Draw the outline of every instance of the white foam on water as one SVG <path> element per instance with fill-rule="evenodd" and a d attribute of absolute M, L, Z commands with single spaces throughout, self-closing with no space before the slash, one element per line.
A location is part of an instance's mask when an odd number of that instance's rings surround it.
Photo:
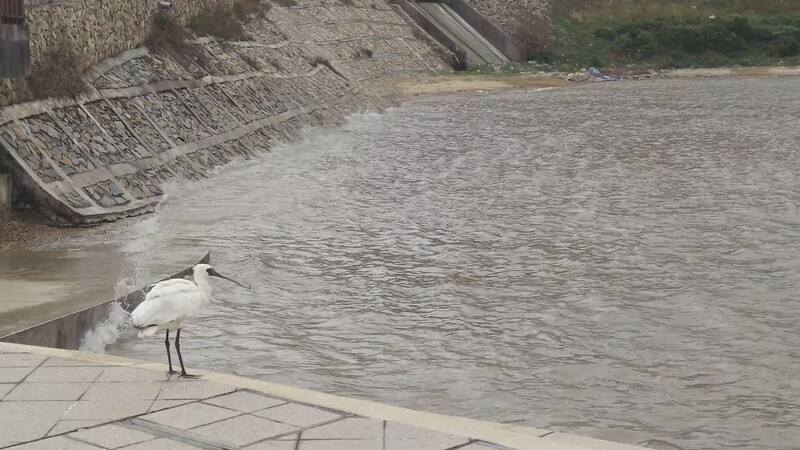
<path fill-rule="evenodd" d="M 81 341 L 80 350 L 103 353 L 108 346 L 113 344 L 122 338 L 126 339 L 134 336 L 135 332 L 130 324 L 130 316 L 118 302 L 112 302 L 107 318 L 85 333 Z M 144 285 L 151 276 L 143 265 L 137 264 L 129 274 L 120 277 L 115 284 L 115 299 L 135 291 Z"/>
<path fill-rule="evenodd" d="M 93 329 L 86 332 L 81 342 L 79 350 L 100 353 L 105 352 L 106 347 L 115 342 L 122 336 L 134 333 L 129 323 L 130 319 L 129 314 L 124 310 L 119 303 L 115 302 L 110 305 L 109 314 L 107 318 Z"/>

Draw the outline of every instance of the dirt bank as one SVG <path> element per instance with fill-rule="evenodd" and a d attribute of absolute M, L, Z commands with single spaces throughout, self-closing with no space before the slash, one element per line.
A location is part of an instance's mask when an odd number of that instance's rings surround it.
<path fill-rule="evenodd" d="M 481 91 L 493 91 L 513 89 L 539 88 L 567 86 L 573 84 L 565 80 L 551 77 L 534 76 L 530 74 L 467 75 L 448 74 L 428 78 L 423 80 L 409 80 L 400 82 L 398 86 L 403 97 L 410 98 L 421 96 L 454 94 L 459 93 Z"/>
<path fill-rule="evenodd" d="M 678 77 L 713 77 L 736 76 L 800 76 L 800 67 L 796 66 L 788 67 L 768 66 L 762 67 L 743 67 L 721 68 L 674 69 L 665 72 L 667 76 Z"/>

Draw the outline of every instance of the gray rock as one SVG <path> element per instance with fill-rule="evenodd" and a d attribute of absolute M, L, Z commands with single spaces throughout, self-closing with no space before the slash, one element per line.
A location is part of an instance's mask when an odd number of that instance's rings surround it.
<path fill-rule="evenodd" d="M 111 183 L 110 186 L 110 191 L 113 197 L 119 197 L 124 196 L 124 193 L 119 187 L 116 183 Z"/>

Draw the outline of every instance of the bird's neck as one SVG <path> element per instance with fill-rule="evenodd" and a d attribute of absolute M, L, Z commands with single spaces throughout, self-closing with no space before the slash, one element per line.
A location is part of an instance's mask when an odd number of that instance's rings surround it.
<path fill-rule="evenodd" d="M 200 273 L 195 273 L 194 280 L 201 292 L 204 301 L 208 302 L 210 299 L 212 291 L 212 286 L 209 277 L 206 273 L 202 272 Z"/>

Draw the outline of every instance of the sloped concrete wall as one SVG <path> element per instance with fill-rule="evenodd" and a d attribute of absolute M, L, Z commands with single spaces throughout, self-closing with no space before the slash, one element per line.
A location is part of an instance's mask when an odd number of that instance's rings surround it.
<path fill-rule="evenodd" d="M 442 60 L 427 43 L 416 38 L 407 18 L 391 5 L 360 0 L 349 6 L 333 1 L 303 3 L 293 7 L 273 7 L 266 19 L 250 22 L 245 29 L 252 40 L 244 42 L 219 42 L 212 38 L 198 38 L 192 45 L 206 56 L 204 63 L 195 62 L 186 55 L 155 53 L 141 47 L 100 63 L 85 76 L 93 88 L 90 93 L 70 100 L 51 100 L 15 105 L 0 110 L 0 144 L 5 165 L 11 168 L 20 187 L 54 218 L 70 224 L 86 224 L 149 211 L 162 197 L 161 184 L 174 178 L 197 179 L 209 176 L 212 169 L 238 157 L 250 157 L 269 150 L 276 142 L 293 140 L 304 125 L 325 126 L 338 124 L 343 116 L 366 107 L 381 108 L 392 93 L 392 79 L 428 75 L 431 71 L 446 69 Z"/>

